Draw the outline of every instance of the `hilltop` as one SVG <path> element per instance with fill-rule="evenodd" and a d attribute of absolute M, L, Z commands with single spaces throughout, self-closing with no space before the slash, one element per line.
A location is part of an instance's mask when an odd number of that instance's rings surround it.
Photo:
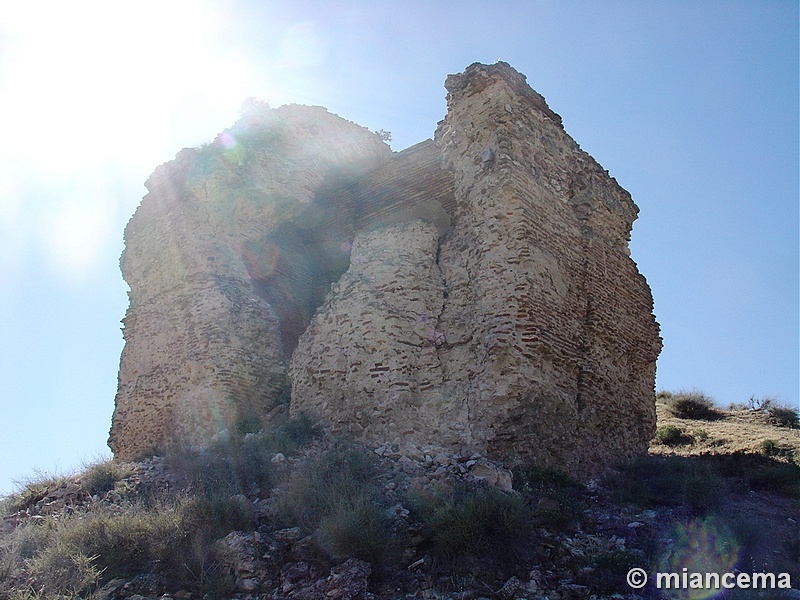
<path fill-rule="evenodd" d="M 610 596 L 661 597 L 651 585 L 634 595 L 624 580 L 629 568 L 642 567 L 651 572 L 675 569 L 789 573 L 796 588 L 800 575 L 800 541 L 796 532 L 800 501 L 800 430 L 775 424 L 767 411 L 718 409 L 698 420 L 673 416 L 663 394 L 658 406 L 659 426 L 647 457 L 609 469 L 602 477 L 578 482 L 561 471 L 528 465 L 512 468 L 484 457 L 402 452 L 389 444 L 370 447 L 323 432 L 306 419 L 291 420 L 279 428 L 218 439 L 204 450 L 189 448 L 131 463 L 113 462 L 95 465 L 74 476 L 33 480 L 5 501 L 0 550 L 0 595 L 17 600 L 54 597 L 105 599 L 342 599 L 481 598 L 573 599 Z M 683 430 L 669 435 L 670 426 Z"/>

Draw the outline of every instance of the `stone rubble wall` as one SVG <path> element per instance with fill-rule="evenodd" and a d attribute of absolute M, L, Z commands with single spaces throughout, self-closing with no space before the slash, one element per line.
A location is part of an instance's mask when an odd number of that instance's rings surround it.
<path fill-rule="evenodd" d="M 285 410 L 288 399 L 287 359 L 279 323 L 286 307 L 272 304 L 257 284 L 274 270 L 285 248 L 264 245 L 261 241 L 309 206 L 322 182 L 333 171 L 356 173 L 388 159 L 391 150 L 374 134 L 319 107 L 286 106 L 242 120 L 206 148 L 183 150 L 175 160 L 159 167 L 147 183 L 148 192 L 125 230 L 126 247 L 121 260 L 122 273 L 130 288 L 130 305 L 123 323 L 125 340 L 109 444 L 116 457 L 126 460 L 179 443 L 202 444 L 221 431 L 267 420 L 276 411 Z"/>
<path fill-rule="evenodd" d="M 389 225 L 356 239 L 351 266 L 303 335 L 291 362 L 292 412 L 306 411 L 328 424 L 376 442 L 410 440 L 420 444 L 440 443 L 463 452 L 479 452 L 513 461 L 533 461 L 585 474 L 603 467 L 609 458 L 622 459 L 644 452 L 655 427 L 654 390 L 655 361 L 661 345 L 649 290 L 627 253 L 627 241 L 638 210 L 624 190 L 564 132 L 560 119 L 511 67 L 474 65 L 462 75 L 448 77 L 448 114 L 436 133 L 435 144 L 455 182 L 449 226 L 436 240 L 432 224 Z"/>
<path fill-rule="evenodd" d="M 399 443 L 408 437 L 430 436 L 445 445 L 459 442 L 452 429 L 464 424 L 464 418 L 455 416 L 453 397 L 434 397 L 431 390 L 441 390 L 445 379 L 437 349 L 442 342 L 437 325 L 444 303 L 444 280 L 437 264 L 438 234 L 435 225 L 418 220 L 404 224 L 390 225 L 357 236 L 353 245 L 350 268 L 337 283 L 301 338 L 291 361 L 290 374 L 293 384 L 292 411 L 308 413 L 339 429 L 364 438 Z"/>

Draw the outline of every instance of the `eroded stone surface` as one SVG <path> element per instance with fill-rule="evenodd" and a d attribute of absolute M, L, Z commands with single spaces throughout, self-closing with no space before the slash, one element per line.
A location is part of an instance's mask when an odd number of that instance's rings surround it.
<path fill-rule="evenodd" d="M 441 391 L 445 378 L 438 349 L 445 341 L 438 325 L 444 302 L 445 285 L 437 262 L 439 238 L 435 225 L 420 220 L 405 224 L 391 225 L 357 236 L 353 245 L 349 270 L 332 288 L 325 305 L 320 308 L 293 355 L 290 372 L 295 392 L 293 410 L 307 412 L 343 430 L 374 440 L 398 442 L 407 437 L 431 436 L 443 444 L 459 443 L 460 435 L 453 430 L 466 423 L 466 415 L 457 415 L 459 401 L 453 397 L 432 395 L 431 390 Z"/>
<path fill-rule="evenodd" d="M 206 148 L 182 151 L 175 160 L 159 167 L 147 183 L 149 191 L 126 228 L 121 268 L 129 289 L 130 305 L 124 321 L 125 344 L 109 443 L 116 457 L 127 459 L 177 443 L 202 444 L 217 432 L 264 419 L 288 402 L 286 331 L 303 330 L 316 306 L 311 299 L 324 296 L 326 273 L 312 272 L 301 240 L 282 229 L 307 208 L 325 179 L 333 173 L 354 173 L 386 160 L 390 150 L 374 134 L 319 107 L 288 106 L 249 115 Z"/>
<path fill-rule="evenodd" d="M 448 80 L 448 114 L 436 133 L 436 144 L 454 177 L 454 204 L 451 228 L 441 236 L 438 246 L 421 225 L 390 226 L 359 239 L 351 267 L 303 336 L 292 361 L 293 411 L 305 410 L 339 427 L 376 441 L 406 439 L 483 452 L 515 461 L 528 460 L 589 473 L 611 459 L 622 459 L 644 452 L 655 427 L 653 392 L 656 358 L 661 347 L 649 289 L 628 255 L 627 241 L 637 210 L 629 195 L 564 132 L 560 119 L 512 68 L 502 65 L 475 65 Z"/>

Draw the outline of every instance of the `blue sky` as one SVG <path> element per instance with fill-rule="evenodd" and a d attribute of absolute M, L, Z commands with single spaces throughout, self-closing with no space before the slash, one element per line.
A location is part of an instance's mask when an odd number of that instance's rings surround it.
<path fill-rule="evenodd" d="M 276 105 L 292 102 L 321 105 L 368 128 L 391 130 L 396 151 L 429 137 L 445 112 L 444 78 L 475 62 L 506 61 L 523 73 L 562 118 L 567 132 L 629 191 L 642 211 L 633 231 L 632 254 L 652 288 L 665 346 L 658 364 L 658 388 L 703 390 L 722 405 L 770 395 L 791 406 L 798 405 L 798 10 L 797 1 L 685 1 L 311 2 L 144 0 L 126 6 L 97 0 L 33 1 L 0 7 L 0 162 L 0 495 L 36 471 L 64 472 L 108 454 L 106 442 L 113 407 L 127 289 L 118 269 L 123 229 L 145 191 L 143 184 L 152 170 L 185 147 L 207 142 L 236 119 L 242 100 L 253 95 Z"/>

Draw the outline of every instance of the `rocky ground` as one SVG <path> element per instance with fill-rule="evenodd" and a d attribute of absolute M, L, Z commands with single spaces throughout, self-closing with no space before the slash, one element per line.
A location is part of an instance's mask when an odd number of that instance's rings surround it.
<path fill-rule="evenodd" d="M 677 419 L 659 405 L 660 425 L 681 426 L 684 437 L 671 444 L 654 441 L 650 456 L 635 464 L 611 470 L 605 477 L 579 483 L 558 472 L 534 468 L 510 470 L 481 456 L 452 456 L 432 448 L 362 447 L 320 437 L 282 452 L 268 451 L 269 484 L 252 477 L 199 509 L 195 498 L 211 489 L 187 456 L 203 456 L 199 469 L 206 477 L 219 466 L 206 454 L 185 454 L 183 459 L 156 457 L 125 465 L 109 465 L 66 478 L 40 478 L 5 500 L 0 535 L 0 597 L 16 600 L 59 597 L 116 600 L 228 598 L 247 599 L 525 599 L 571 600 L 607 597 L 670 597 L 654 586 L 654 572 L 682 570 L 788 573 L 794 588 L 800 587 L 800 514 L 800 431 L 770 424 L 759 411 L 728 411 L 712 421 Z M 632 567 L 643 567 L 650 575 L 648 586 L 636 591 L 624 579 Z M 750 593 L 744 597 L 791 597 Z M 97 473 L 107 473 L 106 481 L 97 482 Z M 154 549 L 160 536 L 167 547 Z"/>

